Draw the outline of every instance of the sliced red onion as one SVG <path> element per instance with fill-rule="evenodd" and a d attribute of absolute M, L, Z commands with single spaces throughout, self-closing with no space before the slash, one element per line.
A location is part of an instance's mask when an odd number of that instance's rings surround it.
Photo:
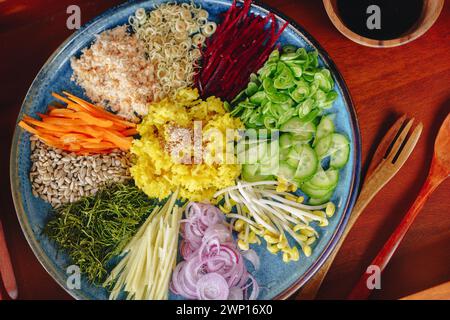
<path fill-rule="evenodd" d="M 229 289 L 228 284 L 224 278 L 220 274 L 216 273 L 209 273 L 204 275 L 198 280 L 197 285 L 197 293 L 200 300 L 227 300 L 229 293 Z"/>
<path fill-rule="evenodd" d="M 243 300 L 244 298 L 244 293 L 242 288 L 238 287 L 231 287 L 229 290 L 228 300 Z"/>
<path fill-rule="evenodd" d="M 228 242 L 232 241 L 232 235 L 228 227 L 223 224 L 219 224 L 217 223 L 207 228 L 203 236 L 203 241 L 207 241 L 212 238 L 217 237 L 221 243 Z"/>
<path fill-rule="evenodd" d="M 242 252 L 243 257 L 252 263 L 252 264 L 256 271 L 258 271 L 260 266 L 260 261 L 259 257 L 253 249 L 249 249 L 249 250 Z"/>
<path fill-rule="evenodd" d="M 189 203 L 185 213 L 186 219 L 182 220 L 181 232 L 183 239 L 180 244 L 180 252 L 185 261 L 179 263 L 174 270 L 170 287 L 171 291 L 188 299 L 245 299 L 250 287 L 252 287 L 250 299 L 254 299 L 258 296 L 259 288 L 254 278 L 247 272 L 243 259 L 243 255 L 254 265 L 255 269 L 259 268 L 259 258 L 253 250 L 241 254 L 233 240 L 232 231 L 226 224 L 223 213 L 217 208 L 209 204 L 199 203 Z"/>
<path fill-rule="evenodd" d="M 259 286 L 255 278 L 251 275 L 249 275 L 250 278 L 252 282 L 252 292 L 249 298 L 249 300 L 256 300 L 259 294 Z"/>

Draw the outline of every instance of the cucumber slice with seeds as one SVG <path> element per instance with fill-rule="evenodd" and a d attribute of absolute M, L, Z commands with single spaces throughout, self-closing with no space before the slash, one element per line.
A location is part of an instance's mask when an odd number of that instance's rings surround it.
<path fill-rule="evenodd" d="M 278 170 L 277 177 L 280 177 L 288 181 L 293 181 L 293 178 L 295 174 L 296 169 L 293 167 L 292 167 L 285 162 L 280 161 Z"/>
<path fill-rule="evenodd" d="M 332 141 L 330 149 L 330 165 L 332 168 L 339 169 L 345 166 L 346 163 L 348 162 L 350 150 L 350 144 L 347 138 L 341 134 L 335 133 L 331 135 L 331 141 Z"/>
<path fill-rule="evenodd" d="M 282 148 L 280 149 L 279 160 L 282 161 L 286 162 L 288 159 L 288 155 L 291 150 L 290 148 Z"/>
<path fill-rule="evenodd" d="M 308 196 L 312 198 L 319 199 L 326 197 L 330 192 L 334 190 L 335 189 L 327 189 L 329 190 L 323 189 L 319 189 L 314 186 L 308 181 L 299 186 L 301 191 L 302 191 Z"/>
<path fill-rule="evenodd" d="M 314 148 L 316 152 L 318 157 L 321 159 L 325 158 L 328 154 L 328 152 L 330 148 L 332 143 L 332 139 L 331 135 L 328 135 L 318 140 Z"/>
<path fill-rule="evenodd" d="M 242 166 L 242 173 L 246 175 L 247 176 L 252 176 L 256 174 L 259 169 L 259 164 L 245 164 L 243 165 Z"/>
<path fill-rule="evenodd" d="M 291 134 L 289 133 L 284 133 L 280 135 L 279 144 L 280 142 L 280 149 L 290 148 L 293 144 L 293 138 Z"/>
<path fill-rule="evenodd" d="M 318 189 L 327 190 L 333 188 L 337 185 L 339 178 L 339 173 L 337 170 L 329 169 L 325 171 L 324 170 L 320 170 L 307 182 L 309 183 L 314 187 Z"/>
<path fill-rule="evenodd" d="M 242 166 L 242 170 L 241 177 L 244 181 L 253 182 L 268 180 L 272 180 L 274 178 L 273 175 L 264 175 L 260 173 L 259 166 L 258 164 L 248 164 Z M 256 172 L 255 170 L 256 167 Z"/>
<path fill-rule="evenodd" d="M 304 122 L 297 117 L 294 117 L 285 123 L 280 127 L 280 131 L 284 132 L 288 132 L 292 134 L 295 139 L 302 140 L 310 140 L 313 136 L 316 130 L 314 123 L 310 122 Z"/>
<path fill-rule="evenodd" d="M 315 174 L 317 170 L 318 166 L 318 159 L 313 149 L 307 144 L 298 145 L 291 149 L 288 155 L 286 163 L 292 167 L 296 168 L 295 172 L 294 177 L 298 182 L 302 182 L 307 180 Z"/>
<path fill-rule="evenodd" d="M 333 195 L 334 194 L 334 190 L 335 189 L 331 190 L 323 197 L 319 198 L 310 198 L 308 201 L 309 204 L 312 205 L 320 205 L 325 203 L 329 201 Z"/>
<path fill-rule="evenodd" d="M 322 138 L 331 134 L 335 131 L 335 127 L 331 115 L 328 115 L 321 118 L 319 125 L 318 123 L 316 134 L 316 139 L 315 143 Z"/>

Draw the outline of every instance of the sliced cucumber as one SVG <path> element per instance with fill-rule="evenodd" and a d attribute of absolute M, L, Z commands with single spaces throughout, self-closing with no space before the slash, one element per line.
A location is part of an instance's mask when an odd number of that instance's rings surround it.
<path fill-rule="evenodd" d="M 310 198 L 308 201 L 309 204 L 312 205 L 320 205 L 325 203 L 329 201 L 333 195 L 334 191 L 334 189 L 331 189 L 324 197 L 318 198 Z"/>
<path fill-rule="evenodd" d="M 260 174 L 248 175 L 243 172 L 242 173 L 241 177 L 244 181 L 251 182 L 255 182 L 269 180 L 273 180 L 275 176 L 271 175 L 264 175 Z"/>
<path fill-rule="evenodd" d="M 259 165 L 243 165 L 242 168 L 241 178 L 246 181 L 250 182 L 254 182 L 274 179 L 274 175 L 267 175 L 261 174 L 259 169 Z M 255 168 L 256 166 L 256 170 L 255 172 Z"/>
<path fill-rule="evenodd" d="M 266 155 L 262 158 L 260 158 L 260 170 L 261 174 L 265 174 L 274 175 L 277 173 L 279 164 L 279 150 L 278 141 L 274 141 L 269 144 L 267 144 L 267 148 Z"/>
<path fill-rule="evenodd" d="M 322 117 L 317 127 L 316 137 L 316 141 L 322 138 L 331 134 L 335 131 L 335 127 L 331 115 L 327 115 L 327 116 Z"/>
<path fill-rule="evenodd" d="M 297 168 L 299 160 L 299 155 L 295 148 L 291 148 L 290 150 L 289 148 L 289 153 L 287 154 L 287 158 L 286 163 L 291 166 L 295 168 Z"/>
<path fill-rule="evenodd" d="M 278 169 L 277 177 L 279 177 L 283 178 L 288 181 L 293 181 L 293 178 L 296 171 L 297 170 L 286 163 L 287 162 L 280 161 Z"/>
<path fill-rule="evenodd" d="M 284 133 L 282 134 L 281 134 L 279 139 L 280 149 L 290 148 L 293 144 L 293 138 L 291 134 L 289 133 Z"/>
<path fill-rule="evenodd" d="M 300 190 L 304 192 L 305 194 L 311 198 L 320 199 L 325 197 L 334 189 L 327 189 L 329 190 L 324 189 L 320 189 L 316 188 L 313 184 L 312 186 L 309 181 L 300 185 Z"/>
<path fill-rule="evenodd" d="M 259 164 L 246 164 L 242 165 L 242 174 L 248 176 L 252 176 L 256 174 L 259 169 Z"/>
<path fill-rule="evenodd" d="M 296 169 L 295 174 L 295 179 L 300 182 L 308 180 L 311 177 L 316 173 L 318 166 L 318 159 L 314 150 L 310 146 L 305 144 L 306 145 L 296 146 L 294 149 L 297 156 L 297 160 L 298 160 Z"/>
<path fill-rule="evenodd" d="M 302 140 L 310 140 L 313 136 L 316 130 L 316 129 L 315 125 L 311 122 L 305 122 L 301 120 L 297 117 L 294 117 L 285 123 L 280 127 L 280 131 L 284 132 L 288 132 L 292 134 L 293 135 L 295 139 Z"/>
<path fill-rule="evenodd" d="M 345 166 L 349 158 L 350 148 L 349 142 L 347 138 L 341 134 L 333 133 L 331 138 L 332 142 L 332 146 L 330 148 L 331 157 L 330 161 L 330 165 L 332 168 L 339 169 Z"/>
<path fill-rule="evenodd" d="M 291 149 L 289 148 L 282 148 L 280 149 L 279 160 L 282 161 L 286 162 L 288 158 L 288 155 Z"/>
<path fill-rule="evenodd" d="M 327 156 L 332 143 L 332 139 L 331 135 L 326 135 L 328 136 L 323 137 L 319 140 L 317 142 L 314 149 L 315 149 L 316 152 L 318 157 L 321 159 L 326 157 Z"/>
<path fill-rule="evenodd" d="M 347 138 L 341 134 L 334 133 L 326 136 L 320 139 L 315 146 L 315 150 L 317 154 L 320 159 L 330 156 L 330 165 L 332 168 L 339 169 L 345 166 L 347 162 L 349 157 L 350 149 L 349 142 Z"/>
<path fill-rule="evenodd" d="M 339 179 L 339 174 L 338 170 L 329 169 L 325 171 L 323 170 L 318 170 L 317 173 L 307 182 L 310 184 L 314 187 L 318 189 L 327 190 L 334 188 L 337 184 Z"/>
<path fill-rule="evenodd" d="M 244 150 L 239 152 L 237 156 L 239 163 L 244 164 L 253 164 L 258 163 L 259 160 L 265 158 L 267 153 L 268 144 L 264 141 L 252 140 L 254 141 L 249 141 L 242 144 L 244 146 Z"/>

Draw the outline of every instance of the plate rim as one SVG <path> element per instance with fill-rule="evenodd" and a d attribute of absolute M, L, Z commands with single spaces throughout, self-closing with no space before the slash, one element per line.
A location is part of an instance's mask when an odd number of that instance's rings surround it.
<path fill-rule="evenodd" d="M 341 237 L 346 225 L 357 196 L 361 177 L 361 139 L 357 114 L 355 107 L 346 83 L 337 67 L 326 51 L 312 35 L 293 19 L 276 9 L 258 0 L 254 0 L 252 6 L 264 12 L 273 12 L 281 21 L 287 21 L 297 33 L 312 46 L 316 48 L 321 58 L 332 72 L 343 94 L 343 99 L 349 112 L 351 128 L 354 138 L 353 173 L 350 185 L 349 196 L 343 210 L 342 216 L 335 231 L 330 238 L 322 253 L 310 267 L 290 286 L 274 297 L 273 300 L 283 300 L 289 298 L 315 274 L 332 252 Z M 66 279 L 62 278 L 36 238 L 30 224 L 27 220 L 20 190 L 15 188 L 15 181 L 19 181 L 18 164 L 20 133 L 17 124 L 29 99 L 31 92 L 37 81 L 47 68 L 51 61 L 55 59 L 74 38 L 110 14 L 127 6 L 141 2 L 152 2 L 150 0 L 125 2 L 109 8 L 86 23 L 79 29 L 63 41 L 48 58 L 38 72 L 29 87 L 21 105 L 20 111 L 17 117 L 12 140 L 12 145 L 10 153 L 10 186 L 15 210 L 22 231 L 33 253 L 46 272 L 73 298 L 86 300 L 94 298 L 80 290 L 69 290 L 66 286 Z"/>

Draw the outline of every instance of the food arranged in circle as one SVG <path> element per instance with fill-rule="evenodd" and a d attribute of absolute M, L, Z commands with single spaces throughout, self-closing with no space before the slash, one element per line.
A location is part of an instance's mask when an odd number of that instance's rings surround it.
<path fill-rule="evenodd" d="M 46 112 L 23 116 L 18 124 L 27 134 L 31 147 L 29 178 L 33 195 L 52 205 L 43 233 L 77 266 L 90 284 L 107 289 L 111 299 L 167 299 L 171 296 L 187 299 L 256 299 L 271 284 L 258 282 L 255 274 L 262 265 L 255 247 L 263 247 L 286 265 L 309 258 L 320 236 L 319 230 L 327 227 L 340 203 L 331 200 L 340 180 L 340 170 L 346 166 L 351 150 L 350 138 L 336 128 L 336 113 L 330 110 L 338 96 L 331 71 L 319 64 L 318 52 L 277 41 L 289 23 L 278 23 L 274 14 L 258 15 L 250 12 L 251 1 L 235 2 L 215 21 L 211 19 L 208 11 L 195 3 L 162 3 L 149 10 L 138 8 L 127 23 L 102 32 L 78 55 L 71 57 L 71 82 L 83 89 L 83 99 L 64 88 L 59 92 L 41 92 L 54 97 Z"/>

